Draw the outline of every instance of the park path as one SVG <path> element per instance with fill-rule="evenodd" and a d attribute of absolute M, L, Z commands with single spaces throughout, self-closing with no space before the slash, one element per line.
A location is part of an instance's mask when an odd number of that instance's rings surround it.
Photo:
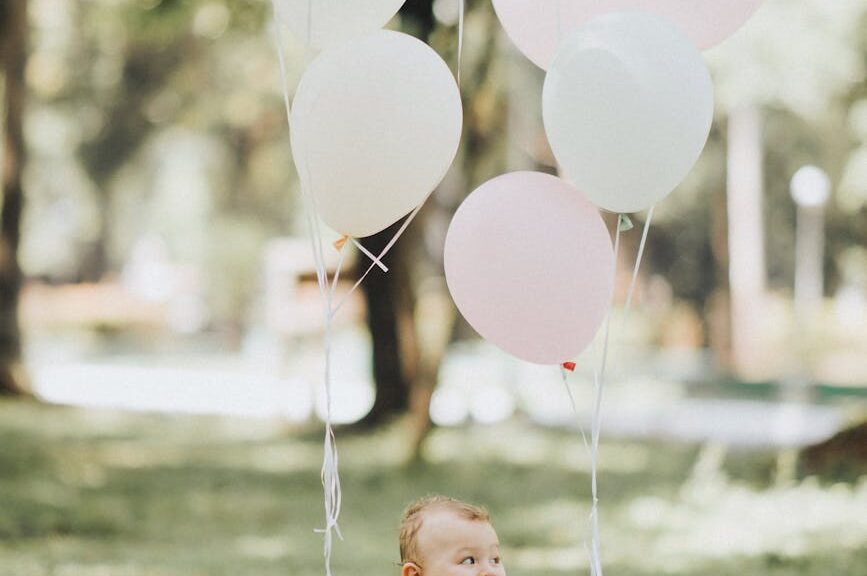
<path fill-rule="evenodd" d="M 272 343 L 262 340 L 250 343 L 239 355 L 204 353 L 167 356 L 112 355 L 81 358 L 70 356 L 31 358 L 30 367 L 37 394 L 46 401 L 61 404 L 136 411 L 201 414 L 280 419 L 300 423 L 324 412 L 322 400 L 316 392 L 321 372 L 321 353 L 316 346 L 300 346 L 290 357 L 280 358 Z M 841 403 L 822 404 L 765 398 L 761 399 L 696 395 L 691 385 L 705 368 L 699 357 L 674 359 L 659 356 L 628 375 L 611 374 L 603 402 L 603 434 L 609 437 L 674 439 L 697 442 L 716 441 L 735 446 L 801 446 L 827 439 L 846 423 L 846 406 Z M 467 422 L 494 423 L 520 413 L 542 426 L 589 428 L 593 398 L 588 366 L 569 378 L 579 413 L 573 413 L 557 369 L 520 364 L 489 348 L 453 349 L 442 366 L 440 387 L 432 405 L 432 416 L 442 425 L 459 425 Z M 373 388 L 370 378 L 368 342 L 364 333 L 347 331 L 337 337 L 335 372 L 335 420 L 346 423 L 360 419 L 373 403 Z"/>

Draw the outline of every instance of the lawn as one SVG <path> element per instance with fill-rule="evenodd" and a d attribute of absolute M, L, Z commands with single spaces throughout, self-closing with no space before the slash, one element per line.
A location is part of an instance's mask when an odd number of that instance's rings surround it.
<path fill-rule="evenodd" d="M 323 523 L 319 477 L 322 432 L 314 428 L 298 429 L 273 421 L 135 414 L 59 407 L 0 400 L 0 575 L 21 576 L 272 576 L 322 575 L 321 537 L 313 531 Z M 717 445 L 607 440 L 601 445 L 600 482 L 603 561 L 608 576 L 667 574 L 702 575 L 867 575 L 867 483 L 826 485 L 810 479 L 774 484 L 775 453 L 736 450 Z M 577 432 L 543 429 L 518 420 L 494 426 L 439 429 L 431 436 L 425 463 L 407 470 L 402 464 L 401 428 L 363 435 L 338 432 L 344 495 L 341 527 L 346 540 L 336 544 L 335 575 L 397 575 L 397 525 L 402 507 L 413 497 L 432 492 L 446 493 L 488 506 L 504 546 L 504 558 L 510 575 L 554 576 L 589 573 L 584 545 L 589 509 L 589 459 Z"/>

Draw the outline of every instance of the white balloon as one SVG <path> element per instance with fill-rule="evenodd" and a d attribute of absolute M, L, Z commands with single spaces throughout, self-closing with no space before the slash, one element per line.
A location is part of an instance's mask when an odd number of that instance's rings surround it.
<path fill-rule="evenodd" d="M 382 230 L 421 204 L 442 179 L 455 157 L 462 128 L 462 107 L 457 85 L 445 62 L 426 44 L 407 34 L 383 30 L 325 51 L 312 62 L 302 78 L 295 96 L 291 116 L 293 157 L 302 181 L 313 196 L 317 211 L 326 224 L 341 233 L 356 237 L 364 237 Z"/>
<path fill-rule="evenodd" d="M 315 48 L 321 49 L 373 31 L 385 25 L 399 10 L 406 0 L 273 0 L 277 18 L 286 25 L 300 41 Z"/>
<path fill-rule="evenodd" d="M 744 24 L 758 8 L 763 0 L 493 0 L 494 8 L 503 27 L 518 49 L 541 68 L 547 69 L 556 54 L 559 42 L 594 17 L 604 13 L 637 10 L 647 11 L 666 18 L 676 25 L 701 49 L 707 49 L 723 41 Z"/>
<path fill-rule="evenodd" d="M 545 129 L 553 152 L 565 177 L 576 185 L 597 206 L 615 212 L 633 212 L 649 208 L 673 190 L 685 177 L 697 160 L 708 137 L 713 115 L 713 88 L 710 76 L 699 52 L 684 34 L 665 20 L 644 12 L 608 13 L 592 20 L 567 38 L 553 61 L 546 77 L 543 92 L 543 114 Z"/>

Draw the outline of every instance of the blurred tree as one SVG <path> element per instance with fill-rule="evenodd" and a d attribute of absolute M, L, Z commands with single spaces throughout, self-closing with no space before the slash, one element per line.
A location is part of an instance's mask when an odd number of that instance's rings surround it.
<path fill-rule="evenodd" d="M 166 242 L 171 260 L 191 267 L 202 279 L 213 327 L 229 335 L 229 342 L 238 345 L 260 280 L 260 250 L 269 237 L 285 231 L 293 216 L 287 213 L 287 182 L 292 170 L 277 158 L 285 155 L 285 126 L 272 45 L 264 29 L 269 5 L 255 0 L 153 0 L 146 2 L 108 2 L 80 3 L 74 8 L 77 36 L 72 57 L 84 64 L 56 99 L 81 113 L 78 157 L 91 182 L 98 220 L 95 233 L 81 258 L 79 280 L 96 281 L 118 273 L 135 240 L 145 233 L 157 234 Z M 196 179 L 187 186 L 167 176 L 166 163 Z M 184 159 L 171 158 L 175 153 L 187 155 Z M 228 266 L 234 274 L 222 274 Z"/>
<path fill-rule="evenodd" d="M 5 77 L 4 95 L 5 107 L 2 178 L 2 215 L 0 219 L 0 394 L 25 394 L 29 389 L 21 357 L 21 335 L 18 316 L 18 304 L 22 278 L 18 257 L 18 251 L 21 235 L 21 217 L 24 200 L 22 177 L 26 161 L 26 149 L 23 133 L 23 120 L 26 94 L 25 79 L 28 31 L 27 0 L 5 0 L 0 6 L 0 49 Z"/>
<path fill-rule="evenodd" d="M 387 274 L 371 273 L 364 287 L 374 351 L 373 364 L 377 395 L 372 412 L 362 421 L 365 426 L 377 425 L 410 411 L 409 443 L 411 459 L 418 458 L 431 423 L 429 410 L 441 363 L 452 336 L 457 314 L 442 277 L 442 247 L 445 229 L 452 214 L 470 189 L 506 169 L 507 85 L 497 58 L 499 28 L 491 5 L 486 2 L 467 2 L 466 27 L 461 90 L 464 103 L 464 127 L 461 146 L 449 175 L 433 194 L 386 261 L 391 271 Z M 409 0 L 401 10 L 403 30 L 429 43 L 454 67 L 457 61 L 457 21 L 444 23 L 434 18 L 434 0 Z M 399 223 L 365 241 L 365 246 L 374 253 L 382 249 L 399 227 Z"/>
<path fill-rule="evenodd" d="M 128 164 L 135 153 L 149 138 L 156 127 L 147 114 L 149 103 L 164 90 L 171 77 L 194 53 L 195 45 L 189 31 L 189 21 L 193 3 L 167 0 L 156 4 L 147 10 L 135 5 L 118 14 L 129 39 L 123 50 L 121 78 L 110 90 L 96 95 L 90 87 L 79 86 L 79 93 L 89 99 L 99 96 L 103 117 L 102 128 L 89 139 L 82 142 L 80 153 L 81 160 L 95 186 L 101 220 L 98 234 L 82 264 L 81 278 L 88 281 L 98 281 L 110 270 L 109 253 L 113 214 L 110 183 L 120 169 Z"/>
<path fill-rule="evenodd" d="M 867 420 L 840 431 L 829 439 L 805 448 L 800 451 L 800 457 L 798 463 L 799 473 L 802 477 L 811 476 L 816 476 L 826 481 L 837 483 L 842 481 L 856 483 L 863 479 L 867 474 Z"/>
<path fill-rule="evenodd" d="M 752 143 L 747 139 L 739 148 L 753 146 L 757 162 L 762 162 L 757 175 L 759 192 L 750 202 L 758 212 L 755 219 L 743 204 L 741 210 L 729 213 L 729 224 L 742 224 L 752 217 L 756 223 L 747 229 L 740 227 L 730 230 L 729 238 L 731 259 L 729 277 L 733 283 L 736 275 L 753 266 L 754 286 L 741 295 L 740 307 L 746 322 L 732 339 L 742 341 L 740 357 L 749 362 L 735 364 L 731 368 L 742 375 L 761 373 L 768 351 L 749 332 L 760 333 L 766 320 L 763 287 L 791 293 L 794 273 L 795 206 L 789 195 L 790 178 L 804 164 L 817 164 L 829 172 L 834 182 L 839 182 L 842 165 L 852 149 L 851 135 L 846 125 L 848 103 L 845 96 L 864 73 L 864 51 L 857 38 L 863 38 L 867 3 L 808 1 L 797 7 L 787 2 L 772 0 L 767 3 L 737 41 L 723 47 L 716 62 L 721 73 L 718 83 L 719 100 L 729 109 L 729 139 L 736 137 L 731 128 L 736 119 L 741 133 L 744 125 L 743 109 L 754 111 Z M 734 236 L 751 230 L 763 233 L 752 246 L 740 251 L 736 260 L 732 246 Z M 828 250 L 828 263 L 833 268 L 834 253 Z M 729 197 L 738 191 L 729 181 Z M 732 285 L 732 308 L 738 296 Z M 830 210 L 833 220 L 836 202 L 832 200 Z M 849 218 L 849 226 L 857 225 L 857 219 Z M 729 208 L 738 204 L 730 199 Z M 730 149 L 739 144 L 731 140 Z"/>
<path fill-rule="evenodd" d="M 285 148 L 285 126 L 273 50 L 264 28 L 269 6 L 258 0 L 150 0 L 138 2 L 99 1 L 74 4 L 76 46 L 58 66 L 77 67 L 54 102 L 43 102 L 73 119 L 80 138 L 79 157 L 93 183 L 103 221 L 81 276 L 95 280 L 119 267 L 110 257 L 111 240 L 123 226 L 113 197 L 125 167 L 144 182 L 142 196 L 160 186 L 146 181 L 160 166 L 140 153 L 159 136 L 177 129 L 195 132 L 220 149 L 221 172 L 206 184 L 211 222 L 209 247 L 214 253 L 212 290 L 224 290 L 244 276 L 246 284 L 227 300 L 225 316 L 240 330 L 247 317 L 263 238 L 287 230 L 286 182 L 293 180 Z M 745 103 L 759 106 L 763 119 L 765 200 L 776 208 L 765 213 L 770 288 L 786 287 L 792 267 L 791 242 L 794 214 L 787 195 L 788 177 L 805 161 L 824 164 L 836 182 L 856 144 L 867 148 L 867 136 L 855 143 L 846 127 L 847 111 L 866 98 L 862 71 L 860 90 L 849 91 L 867 54 L 864 3 L 806 1 L 796 7 L 785 0 L 768 0 L 761 21 L 711 54 L 719 94 L 718 123 L 696 172 L 658 211 L 650 239 L 648 268 L 668 278 L 675 296 L 703 312 L 727 300 L 728 252 L 727 215 L 725 158 L 729 109 Z M 462 86 L 465 108 L 463 140 L 453 169 L 386 261 L 390 274 L 371 273 L 364 286 L 372 336 L 377 400 L 367 422 L 374 425 L 412 409 L 418 444 L 430 424 L 427 409 L 456 313 L 442 282 L 441 249 L 447 219 L 470 189 L 508 168 L 550 166 L 538 105 L 518 89 L 497 43 L 501 32 L 489 1 L 468 1 Z M 21 109 L 8 103 L 23 101 L 23 54 L 15 77 L 11 45 L 22 42 L 26 27 L 9 26 L 18 1 L 3 0 L 2 15 L 7 108 L 5 157 L 4 190 L 2 242 L 6 252 L 16 247 L 20 215 Z M 453 66 L 455 62 L 457 24 L 442 16 L 453 0 L 408 0 L 400 12 L 402 29 L 429 42 Z M 867 238 L 863 205 L 845 212 L 831 207 L 829 218 L 838 239 L 828 245 L 829 269 L 844 246 Z M 508 151 L 507 129 L 517 111 L 526 109 L 532 129 L 520 134 L 521 144 Z M 16 269 L 1 269 L 3 318 L 11 318 L 7 295 L 16 294 L 21 276 Z M 541 89 L 542 73 L 516 54 L 528 71 L 531 96 Z M 708 326 L 708 342 L 727 348 L 727 331 Z M 391 237 L 396 227 L 364 241 L 374 253 Z M 17 326 L 6 323 L 11 341 L 10 354 L 18 355 Z M 506 155 L 519 147 L 527 153 L 518 166 Z M 247 263 L 243 274 L 224 274 L 236 262 Z M 637 243 L 638 232 L 623 240 L 625 250 Z M 461 335 L 472 333 L 459 323 Z"/>
<path fill-rule="evenodd" d="M 706 343 L 712 347 L 720 370 L 742 376 L 774 377 L 761 343 L 767 341 L 766 292 L 790 293 L 794 269 L 795 208 L 789 194 L 789 178 L 805 163 L 821 165 L 836 183 L 841 182 L 845 166 L 855 160 L 856 145 L 847 119 L 859 99 L 856 88 L 863 83 L 867 51 L 863 40 L 867 35 L 867 3 L 861 1 L 829 3 L 811 0 L 795 5 L 785 0 L 770 0 L 738 34 L 705 54 L 714 75 L 717 109 L 714 131 L 694 172 L 658 209 L 649 240 L 647 272 L 660 274 L 671 284 L 673 295 L 703 313 Z M 826 258 L 829 291 L 834 291 L 837 261 L 845 246 L 863 239 L 864 219 L 856 217 L 864 202 L 855 202 L 856 209 L 843 210 L 842 196 L 836 193 L 829 206 L 829 240 Z M 750 367 L 732 355 L 733 338 L 740 341 L 741 358 L 750 357 Z M 743 323 L 732 325 L 735 299 Z M 733 274 L 741 284 L 734 295 Z"/>
<path fill-rule="evenodd" d="M 373 407 L 361 424 L 365 426 L 376 426 L 409 409 L 412 362 L 410 358 L 418 355 L 413 334 L 412 312 L 414 304 L 407 267 L 410 263 L 406 243 L 412 241 L 412 235 L 408 235 L 387 254 L 385 262 L 391 271 L 387 274 L 374 273 L 369 275 L 362 287 L 367 307 L 367 322 L 372 338 L 372 364 L 376 393 Z M 411 0 L 402 7 L 400 14 L 421 40 L 428 42 L 436 24 L 433 14 L 433 0 Z M 379 254 L 398 230 L 403 220 L 364 240 L 362 244 L 374 254 Z M 366 267 L 368 261 L 362 260 L 361 266 Z"/>

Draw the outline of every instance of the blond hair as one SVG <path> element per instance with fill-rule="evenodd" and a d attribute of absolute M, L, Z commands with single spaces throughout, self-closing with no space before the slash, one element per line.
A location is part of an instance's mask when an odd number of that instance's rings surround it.
<path fill-rule="evenodd" d="M 453 512 L 465 519 L 473 521 L 491 522 L 490 515 L 486 509 L 447 496 L 433 495 L 418 499 L 408 505 L 404 511 L 400 526 L 399 542 L 401 563 L 418 560 L 418 548 L 417 537 L 423 523 L 423 516 L 426 511 L 435 510 L 445 510 Z"/>

